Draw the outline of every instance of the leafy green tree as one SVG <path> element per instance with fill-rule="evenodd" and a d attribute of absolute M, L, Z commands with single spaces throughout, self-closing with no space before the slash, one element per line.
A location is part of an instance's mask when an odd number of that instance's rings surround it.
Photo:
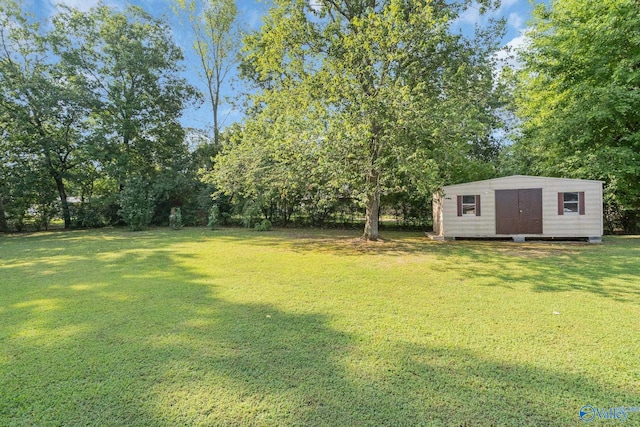
<path fill-rule="evenodd" d="M 140 231 L 147 227 L 151 222 L 155 208 L 154 199 L 150 185 L 143 177 L 137 176 L 133 176 L 127 182 L 120 194 L 120 207 L 119 214 L 132 231 Z"/>
<path fill-rule="evenodd" d="M 184 225 L 206 225 L 209 211 L 212 204 L 211 194 L 215 191 L 214 187 L 200 180 L 201 169 L 212 167 L 212 158 L 216 153 L 216 148 L 211 134 L 205 130 L 193 129 L 187 129 L 187 136 L 181 149 L 182 154 L 175 156 L 169 167 L 160 170 L 154 176 L 152 186 L 156 201 L 156 212 L 152 223 L 165 226 L 167 217 L 172 207 L 181 207 L 181 212 Z"/>
<path fill-rule="evenodd" d="M 139 7 L 128 6 L 124 12 L 101 5 L 85 13 L 73 8 L 66 8 L 54 17 L 55 34 L 57 38 L 56 50 L 77 76 L 85 76 L 84 81 L 96 101 L 93 118 L 96 132 L 94 156 L 111 176 L 115 177 L 121 185 L 132 175 L 143 175 L 148 181 L 160 170 L 170 167 L 176 156 L 186 155 L 183 144 L 184 132 L 179 120 L 185 106 L 199 99 L 197 92 L 181 75 L 183 56 L 181 51 L 171 38 L 171 32 L 165 23 L 152 17 Z"/>
<path fill-rule="evenodd" d="M 70 228 L 71 222 L 67 189 L 68 182 L 88 158 L 88 113 L 91 107 L 90 98 L 82 83 L 84 77 L 69 73 L 64 63 L 56 62 L 52 54 L 50 38 L 41 32 L 38 24 L 30 22 L 16 3 L 9 1 L 0 6 L 0 109 L 6 125 L 4 135 L 7 148 L 17 159 L 13 166 L 25 165 L 40 169 L 31 172 L 39 176 L 40 170 L 45 171 L 53 182 L 61 205 L 65 228 Z"/>
<path fill-rule="evenodd" d="M 6 142 L 7 136 L 6 127 L 9 125 L 10 121 L 6 113 L 0 112 L 0 232 L 7 232 L 9 229 L 7 218 L 6 202 L 8 203 L 10 190 L 8 180 L 8 175 L 10 170 L 8 154 L 9 150 Z"/>
<path fill-rule="evenodd" d="M 193 48 L 200 60 L 201 71 L 206 83 L 208 95 L 212 110 L 214 141 L 216 147 L 220 142 L 220 128 L 221 124 L 219 108 L 223 101 L 223 85 L 237 62 L 236 58 L 239 45 L 240 35 L 236 23 L 237 8 L 234 0 L 176 0 L 178 11 L 186 14 L 193 32 L 194 38 Z"/>
<path fill-rule="evenodd" d="M 257 183 L 264 183 L 284 194 L 302 184 L 289 175 L 308 170 L 312 176 L 304 185 L 349 193 L 365 207 L 366 219 L 363 238 L 377 240 L 381 195 L 398 186 L 399 174 L 417 191 L 429 193 L 442 182 L 441 171 L 470 159 L 476 141 L 488 139 L 495 120 L 493 70 L 490 58 L 502 25 L 494 25 L 469 37 L 453 29 L 454 22 L 468 2 L 396 0 L 316 0 L 276 0 L 260 31 L 245 38 L 242 72 L 260 90 L 252 99 L 242 141 L 226 150 L 216 165 L 213 175 L 223 191 L 232 192 L 237 184 L 229 163 L 246 166 L 253 181 L 243 184 L 243 192 L 265 194 Z M 267 167 L 261 157 L 266 150 L 274 161 Z M 493 7 L 495 2 L 482 1 L 482 7 Z M 279 173 L 265 170 L 276 165 Z M 314 182 L 313 177 L 322 177 L 322 182 Z"/>
<path fill-rule="evenodd" d="M 269 121 L 264 117 L 250 121 L 243 126 L 237 126 L 227 132 L 228 139 L 216 161 L 213 172 L 205 176 L 205 181 L 211 183 L 223 193 L 232 198 L 245 215 L 249 211 L 251 220 L 255 219 L 257 213 L 270 220 L 288 223 L 294 214 L 309 214 L 313 216 L 317 210 L 323 207 L 330 208 L 337 195 L 347 191 L 338 187 L 340 180 L 331 180 L 324 164 L 320 163 L 319 154 L 312 140 L 315 135 L 308 130 L 309 123 L 302 123 L 296 118 L 289 116 L 283 112 Z M 310 206 L 306 213 L 303 206 Z"/>
<path fill-rule="evenodd" d="M 182 53 L 171 39 L 169 28 L 162 22 L 152 18 L 140 8 L 131 7 L 121 12 L 102 5 L 85 13 L 73 8 L 65 8 L 54 17 L 46 32 L 13 1 L 5 1 L 0 7 L 0 110 L 3 162 L 0 171 L 0 209 L 8 214 L 11 221 L 20 227 L 29 212 L 37 212 L 37 220 L 46 227 L 50 216 L 56 211 L 50 196 L 57 195 L 66 227 L 72 225 L 93 226 L 111 222 L 117 214 L 119 201 L 129 199 L 117 195 L 129 183 L 143 182 L 153 206 L 166 201 L 167 216 L 172 194 L 184 193 L 184 188 L 201 185 L 195 172 L 188 173 L 190 156 L 179 119 L 185 106 L 199 99 L 197 92 L 182 77 Z M 69 206 L 68 194 L 79 197 L 80 203 Z M 125 214 L 132 203 L 119 209 Z M 0 223 L 0 227 L 5 230 L 9 224 Z"/>
<path fill-rule="evenodd" d="M 7 232 L 8 230 L 8 224 L 6 216 L 6 211 L 4 203 L 6 196 L 4 185 L 4 181 L 2 190 L 0 190 L 0 232 Z M 0 180 L 4 180 L 4 178 L 0 178 Z"/>
<path fill-rule="evenodd" d="M 27 222 L 34 224 L 36 229 L 42 228 L 46 229 L 52 217 L 59 212 L 56 203 L 56 190 L 55 185 L 47 170 L 40 165 L 40 159 L 20 154 L 16 155 L 14 146 L 4 152 L 6 156 L 0 156 L 0 160 L 7 161 L 0 168 L 0 191 L 2 195 L 7 224 L 6 230 L 13 229 L 21 231 L 27 226 Z"/>
<path fill-rule="evenodd" d="M 522 124 L 517 142 L 512 149 L 512 161 L 524 166 L 529 173 L 605 180 L 607 205 L 615 211 L 620 210 L 634 223 L 640 209 L 640 9 L 636 0 L 605 0 L 586 4 L 577 0 L 554 0 L 549 6 L 537 5 L 527 47 L 521 53 L 522 69 L 517 73 L 515 111 Z"/>

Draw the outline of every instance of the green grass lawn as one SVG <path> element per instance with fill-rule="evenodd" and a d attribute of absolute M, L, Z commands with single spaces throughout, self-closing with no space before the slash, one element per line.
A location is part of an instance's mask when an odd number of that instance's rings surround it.
<path fill-rule="evenodd" d="M 599 407 L 640 406 L 640 237 L 608 237 L 602 245 L 568 243 L 432 242 L 417 233 L 387 233 L 385 242 L 361 243 L 353 231 L 276 231 L 265 233 L 235 229 L 154 230 L 136 233 L 117 230 L 58 232 L 0 237 L 0 425 L 160 425 L 327 425 L 331 426 L 496 425 L 582 425 L 578 410 L 585 404 Z M 640 412 L 628 414 L 625 425 L 640 425 Z M 595 421 L 595 425 L 616 425 L 619 421 Z"/>

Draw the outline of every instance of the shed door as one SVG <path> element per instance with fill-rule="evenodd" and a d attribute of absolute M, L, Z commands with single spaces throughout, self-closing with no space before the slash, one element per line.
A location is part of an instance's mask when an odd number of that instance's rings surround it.
<path fill-rule="evenodd" d="M 542 189 L 520 189 L 516 190 L 495 190 L 496 222 L 496 234 L 542 234 Z"/>

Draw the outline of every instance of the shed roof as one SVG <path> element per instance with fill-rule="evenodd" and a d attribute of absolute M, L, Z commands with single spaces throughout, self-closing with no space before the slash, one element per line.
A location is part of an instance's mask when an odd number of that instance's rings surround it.
<path fill-rule="evenodd" d="M 503 183 L 513 180 L 526 180 L 534 182 L 550 181 L 555 182 L 564 182 L 568 183 L 572 182 L 593 183 L 604 183 L 604 181 L 568 178 L 546 177 L 537 176 L 519 175 L 512 175 L 509 176 L 484 180 L 455 184 L 443 186 L 443 189 L 448 189 L 471 184 L 485 183 L 489 185 Z"/>

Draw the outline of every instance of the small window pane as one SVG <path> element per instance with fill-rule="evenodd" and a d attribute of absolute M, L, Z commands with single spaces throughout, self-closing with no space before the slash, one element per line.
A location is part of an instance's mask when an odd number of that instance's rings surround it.
<path fill-rule="evenodd" d="M 567 213 L 578 213 L 578 203 L 576 202 L 565 202 L 564 205 L 564 212 Z"/>
<path fill-rule="evenodd" d="M 579 199 L 579 194 L 577 193 L 564 193 L 564 202 L 575 202 L 577 203 Z"/>
<path fill-rule="evenodd" d="M 566 213 L 573 213 L 577 214 L 579 211 L 579 193 L 575 192 L 568 192 L 564 193 L 563 212 Z"/>
<path fill-rule="evenodd" d="M 462 198 L 462 214 L 465 215 L 475 216 L 476 214 L 476 196 L 474 195 L 463 195 Z"/>
<path fill-rule="evenodd" d="M 475 195 L 465 195 L 464 197 L 463 195 L 463 201 L 462 199 L 463 204 L 475 204 Z"/>

